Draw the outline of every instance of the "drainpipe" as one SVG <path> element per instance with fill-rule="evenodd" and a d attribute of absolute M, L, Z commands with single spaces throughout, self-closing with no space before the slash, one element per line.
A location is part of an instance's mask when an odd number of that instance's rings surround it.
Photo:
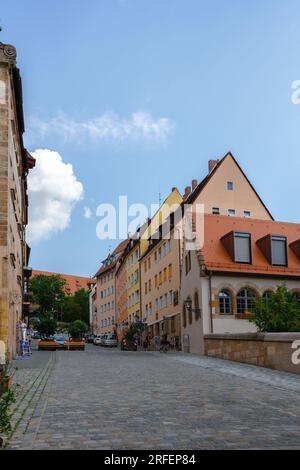
<path fill-rule="evenodd" d="M 209 275 L 209 290 L 210 304 L 209 302 L 210 308 L 210 331 L 212 335 L 213 333 L 213 324 L 212 307 L 212 288 L 211 281 L 212 273 L 210 270 Z"/>

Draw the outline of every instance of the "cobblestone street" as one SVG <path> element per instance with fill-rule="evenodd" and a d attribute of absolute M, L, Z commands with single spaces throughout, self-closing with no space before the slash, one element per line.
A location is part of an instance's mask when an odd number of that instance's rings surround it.
<path fill-rule="evenodd" d="M 19 392 L 19 401 L 14 419 L 15 429 L 6 447 L 13 449 L 191 449 L 300 448 L 300 377 L 293 375 L 216 359 L 169 353 L 163 354 L 152 352 L 124 352 L 88 345 L 85 352 L 67 351 L 52 353 L 34 351 L 33 358 L 19 363 L 15 379 L 23 383 Z"/>

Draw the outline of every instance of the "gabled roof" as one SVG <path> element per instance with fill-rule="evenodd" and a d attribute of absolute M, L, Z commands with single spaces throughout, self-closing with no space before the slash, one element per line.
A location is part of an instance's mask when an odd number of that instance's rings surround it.
<path fill-rule="evenodd" d="M 198 258 L 205 266 L 206 270 L 216 273 L 233 273 L 255 275 L 264 275 L 288 277 L 300 277 L 300 260 L 290 246 L 294 242 L 300 239 L 300 224 L 263 220 L 205 214 L 204 217 L 204 246 L 198 253 Z M 252 264 L 235 263 L 220 240 L 231 231 L 249 233 L 251 236 Z M 267 235 L 282 236 L 287 238 L 288 266 L 274 266 L 270 264 L 264 255 L 257 242 Z"/>
<path fill-rule="evenodd" d="M 216 172 L 227 158 L 231 158 L 234 162 L 245 178 L 254 192 L 261 203 L 273 221 L 274 219 L 272 215 L 264 203 L 252 184 L 236 160 L 231 152 L 228 152 L 222 159 L 218 161 L 218 162 L 209 174 L 200 182 L 192 193 L 188 197 L 184 202 L 184 204 L 189 204 L 193 203 L 211 179 Z"/>
<path fill-rule="evenodd" d="M 124 251 L 127 247 L 129 241 L 128 239 L 123 241 L 115 248 L 116 249 L 112 252 L 113 253 L 108 255 L 106 259 L 102 262 L 102 264 L 96 273 L 94 277 L 97 277 L 102 274 L 114 268 L 116 265 L 118 258 Z"/>

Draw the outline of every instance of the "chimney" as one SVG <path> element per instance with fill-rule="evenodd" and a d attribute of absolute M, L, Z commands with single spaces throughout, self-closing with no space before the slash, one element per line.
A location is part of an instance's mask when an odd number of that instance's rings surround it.
<path fill-rule="evenodd" d="M 218 160 L 209 160 L 208 164 L 209 172 L 210 174 L 212 171 L 218 163 L 220 161 Z"/>
<path fill-rule="evenodd" d="M 193 192 L 196 188 L 198 183 L 196 179 L 193 179 L 192 182 L 192 190 Z"/>
<path fill-rule="evenodd" d="M 185 189 L 184 195 L 184 199 L 187 199 L 191 192 L 191 187 L 189 186 L 188 185 Z"/>
<path fill-rule="evenodd" d="M 176 187 L 172 187 L 172 192 L 173 192 L 178 189 Z"/>

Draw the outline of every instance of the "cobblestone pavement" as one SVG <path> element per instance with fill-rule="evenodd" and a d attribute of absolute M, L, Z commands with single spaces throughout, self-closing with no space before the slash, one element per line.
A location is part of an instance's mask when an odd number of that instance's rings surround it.
<path fill-rule="evenodd" d="M 300 376 L 272 371 L 254 366 L 238 364 L 218 359 L 171 353 L 163 354 L 152 352 L 124 352 L 88 345 L 86 351 L 62 351 L 54 353 L 37 353 L 40 362 L 43 354 L 48 354 L 41 369 L 34 396 L 9 443 L 11 449 L 240 449 L 300 448 Z"/>

